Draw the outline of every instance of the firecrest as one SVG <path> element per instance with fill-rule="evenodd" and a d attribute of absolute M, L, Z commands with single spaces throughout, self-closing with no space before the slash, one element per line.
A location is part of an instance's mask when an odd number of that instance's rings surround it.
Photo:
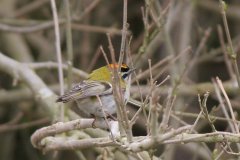
<path fill-rule="evenodd" d="M 106 117 L 112 117 L 112 114 L 115 114 L 117 109 L 116 108 L 115 102 L 113 96 L 113 91 L 110 76 L 110 71 L 108 66 L 104 66 L 100 68 L 95 70 L 90 74 L 89 75 L 86 80 L 83 81 L 79 84 L 74 87 L 67 93 L 57 98 L 56 102 L 62 102 L 64 103 L 75 100 L 76 101 L 79 108 L 88 115 L 94 115 L 96 119 L 104 117 L 99 100 L 97 99 L 96 95 L 99 95 L 100 98 L 102 103 L 104 113 L 105 112 Z M 124 98 L 124 102 L 127 102 L 129 100 L 130 92 L 131 73 L 136 70 L 136 68 L 132 69 L 130 69 L 127 65 L 123 64 L 121 66 L 121 77 L 120 81 L 122 89 L 122 93 Z M 110 67 L 114 68 L 114 64 L 110 64 Z M 118 67 L 118 64 L 116 64 L 116 67 Z"/>

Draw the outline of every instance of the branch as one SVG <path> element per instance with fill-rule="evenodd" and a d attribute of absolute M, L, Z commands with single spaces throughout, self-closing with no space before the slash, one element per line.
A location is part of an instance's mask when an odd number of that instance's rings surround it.
<path fill-rule="evenodd" d="M 49 61 L 50 62 L 45 62 L 29 63 L 24 64 L 30 68 L 38 70 L 41 69 L 57 69 L 58 67 L 58 63 Z M 72 68 L 72 70 L 73 74 L 74 74 L 81 77 L 86 79 L 88 75 L 87 73 L 83 71 L 76 68 Z M 67 71 L 68 70 L 68 66 L 64 64 L 62 64 L 62 69 Z"/>
<path fill-rule="evenodd" d="M 43 144 L 43 143 L 39 145 L 38 142 L 42 140 L 43 138 L 57 134 L 70 131 L 73 130 L 81 129 L 92 128 L 92 124 L 94 120 L 95 119 L 80 119 L 72 121 L 71 121 L 64 123 L 60 122 L 52 125 L 52 126 L 45 127 L 38 130 L 31 136 L 31 141 L 32 145 L 36 148 L 42 149 L 45 144 Z M 118 125 L 116 121 L 110 121 L 109 123 L 109 127 L 108 126 L 105 122 L 105 120 L 101 121 L 95 121 L 94 126 L 95 124 L 95 127 L 103 129 L 109 129 L 110 126 L 110 129 L 114 137 L 115 137 L 119 136 L 118 131 Z"/>
<path fill-rule="evenodd" d="M 51 122 L 51 120 L 48 116 L 47 118 L 45 118 L 31 122 L 27 123 L 19 124 L 10 125 L 4 124 L 5 125 L 0 125 L 0 133 L 5 132 L 13 131 L 15 130 L 22 129 L 34 126 L 43 124 L 49 122 L 47 123 Z"/>
<path fill-rule="evenodd" d="M 92 123 L 95 119 L 80 119 L 64 123 L 60 122 L 51 126 L 45 127 L 38 130 L 31 136 L 31 141 L 34 147 L 43 150 L 44 152 L 48 152 L 54 150 L 80 149 L 94 147 L 118 146 L 122 143 L 122 148 L 123 147 L 134 152 L 139 152 L 151 148 L 155 145 L 150 137 L 141 137 L 145 140 L 139 141 L 137 137 L 134 142 L 129 144 L 126 138 L 120 139 L 121 143 L 117 143 L 113 141 L 109 138 L 98 138 L 78 140 L 80 138 L 74 138 L 74 136 L 70 137 L 48 137 L 57 134 L 74 130 L 81 129 L 92 128 Z M 157 142 L 159 144 L 167 139 L 174 137 L 176 135 L 181 133 L 187 129 L 189 129 L 191 126 L 188 125 L 169 132 L 162 135 L 157 138 Z M 115 136 L 119 137 L 119 132 L 116 132 L 116 127 L 118 122 L 110 121 L 109 123 L 110 129 Z M 101 121 L 96 121 L 94 126 L 104 129 L 108 129 L 108 125 L 105 123 L 105 119 Z M 84 138 L 89 138 L 88 136 Z"/>
<path fill-rule="evenodd" d="M 51 118 L 57 121 L 60 114 L 60 110 L 59 106 L 55 102 L 57 95 L 49 89 L 43 81 L 36 75 L 34 71 L 29 68 L 24 64 L 16 61 L 7 57 L 0 52 L 0 70 L 11 75 L 13 78 L 23 82 L 30 88 L 33 94 L 29 94 L 31 95 L 30 96 L 34 95 L 35 99 L 43 105 L 47 111 Z M 70 114 L 74 112 L 69 111 Z M 56 117 L 53 116 L 56 115 Z M 74 118 L 76 117 L 71 117 Z"/>

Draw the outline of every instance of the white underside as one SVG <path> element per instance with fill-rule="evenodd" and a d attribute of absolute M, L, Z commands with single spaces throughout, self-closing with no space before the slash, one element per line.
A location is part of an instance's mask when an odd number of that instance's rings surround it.
<path fill-rule="evenodd" d="M 104 117 L 100 103 L 97 97 L 91 98 L 92 97 L 87 97 L 85 98 L 84 98 L 76 100 L 78 106 L 85 114 L 89 115 L 93 115 L 96 117 Z M 108 94 L 110 95 L 106 95 L 100 96 L 102 104 L 103 104 L 103 110 L 105 113 L 107 118 L 110 115 L 115 114 L 117 111 L 114 99 L 112 94 Z M 124 97 L 126 103 L 129 99 L 129 88 L 127 87 Z"/>

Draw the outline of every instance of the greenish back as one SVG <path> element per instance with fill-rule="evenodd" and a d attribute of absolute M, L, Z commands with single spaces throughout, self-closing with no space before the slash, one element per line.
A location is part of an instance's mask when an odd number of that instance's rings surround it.
<path fill-rule="evenodd" d="M 91 72 L 93 73 L 89 74 L 88 78 L 88 82 L 90 82 L 94 80 L 105 81 L 110 81 L 110 74 L 109 70 L 107 66 L 104 66 L 100 68 L 93 71 Z"/>

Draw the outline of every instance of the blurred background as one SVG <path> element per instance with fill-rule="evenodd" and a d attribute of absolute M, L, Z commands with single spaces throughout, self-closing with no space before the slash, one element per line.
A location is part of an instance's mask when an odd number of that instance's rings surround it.
<path fill-rule="evenodd" d="M 210 112 L 213 107 L 219 107 L 211 80 L 217 76 L 223 81 L 225 86 L 237 84 L 232 72 L 232 66 L 228 58 L 223 53 L 223 46 L 227 47 L 228 45 L 218 0 L 157 0 L 153 1 L 135 0 L 128 0 L 128 18 L 129 28 L 127 34 L 129 40 L 132 35 L 130 46 L 131 55 L 125 56 L 124 62 L 129 65 L 131 60 L 138 69 L 137 74 L 140 74 L 149 68 L 148 59 L 151 59 L 152 66 L 172 55 L 166 62 L 153 69 L 153 76 L 160 84 L 169 74 L 172 78 L 159 87 L 162 91 L 160 104 L 163 104 L 166 97 L 168 88 L 173 86 L 182 75 L 181 83 L 176 91 L 177 97 L 173 110 L 175 115 L 189 124 L 193 124 L 200 110 L 198 103 L 197 94 L 203 95 L 209 89 L 211 93 L 207 106 Z M 52 121 L 49 115 L 42 105 L 38 102 L 37 98 L 24 83 L 17 81 L 3 71 L 0 72 L 0 160 L 7 160 L 34 160 L 49 159 L 63 160 L 67 158 L 74 160 L 80 157 L 73 151 L 64 151 L 44 154 L 31 146 L 30 137 L 33 132 L 42 127 L 50 125 Z M 29 63 L 57 61 L 53 20 L 50 0 L 0 0 L 0 51 L 9 57 L 23 63 Z M 117 59 L 120 52 L 123 16 L 123 1 L 119 0 L 69 0 L 72 23 L 73 57 L 73 66 L 88 73 L 106 64 L 99 47 L 102 46 L 110 59 L 106 33 L 110 33 Z M 161 145 L 156 147 L 157 151 L 154 155 L 167 159 L 207 159 L 211 157 L 200 143 L 190 143 L 185 145 Z M 227 0 L 227 19 L 235 53 L 240 54 L 240 0 Z M 60 35 L 63 63 L 67 65 L 66 26 L 66 14 L 64 1 L 56 0 L 60 25 Z M 34 70 L 50 89 L 59 95 L 59 84 L 57 68 L 42 67 Z M 226 88 L 237 116 L 240 109 L 238 87 Z M 146 136 L 146 122 L 142 113 L 133 128 L 134 136 Z M 212 132 L 211 128 L 205 119 L 201 119 L 195 129 L 200 133 Z M 144 98 L 149 90 L 149 73 L 139 79 L 139 83 L 143 88 L 142 93 Z M 226 121 L 218 120 L 214 123 L 218 131 L 229 131 L 229 127 Z M 95 159 L 99 154 L 93 149 L 85 149 L 83 153 L 87 159 Z M 132 85 L 131 95 L 133 99 L 140 100 L 136 81 Z M 129 117 L 132 117 L 137 110 L 137 106 L 129 104 Z M 171 118 L 169 126 L 176 128 L 180 125 L 179 121 Z M 85 78 L 73 74 L 73 83 L 80 83 Z M 83 117 L 87 117 L 78 110 L 75 103 L 69 103 L 70 107 Z M 216 148 L 220 149 L 220 144 L 210 143 L 206 146 L 212 151 Z M 146 3 L 151 3 L 151 13 L 146 17 Z M 213 115 L 224 117 L 220 109 L 215 109 Z M 221 159 L 233 159 L 237 157 L 224 154 Z M 160 18 L 158 25 L 152 20 Z M 184 52 L 191 45 L 191 55 L 189 49 Z M 66 79 L 66 70 L 63 75 Z M 240 60 L 237 56 L 237 64 Z"/>

